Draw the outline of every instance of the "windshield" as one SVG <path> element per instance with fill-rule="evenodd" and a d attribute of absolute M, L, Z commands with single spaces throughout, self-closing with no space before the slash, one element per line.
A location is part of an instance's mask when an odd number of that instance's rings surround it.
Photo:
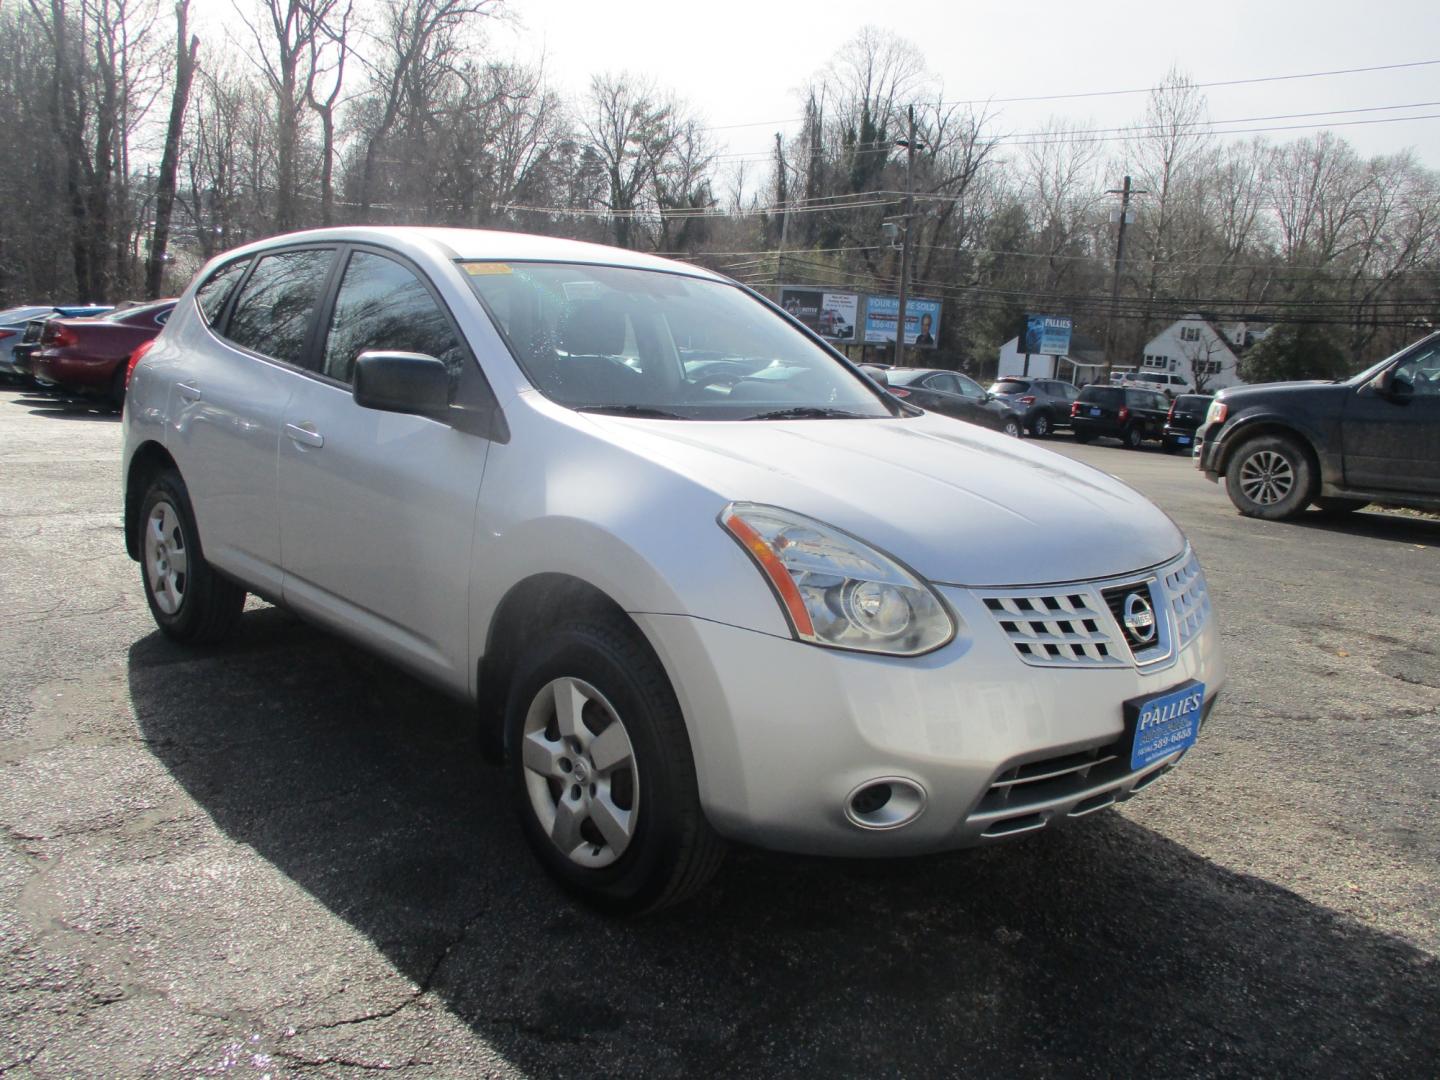
<path fill-rule="evenodd" d="M 529 381 L 550 400 L 578 410 L 667 419 L 799 419 L 892 417 L 901 409 L 780 316 L 734 285 L 662 272 L 579 264 L 464 261 L 459 263 Z"/>
<path fill-rule="evenodd" d="M 1423 338 L 1418 342 L 1412 342 L 1384 359 L 1373 364 L 1356 375 L 1336 381 L 1355 386 L 1360 386 L 1375 376 L 1388 365 L 1403 354 L 1431 339 Z"/>

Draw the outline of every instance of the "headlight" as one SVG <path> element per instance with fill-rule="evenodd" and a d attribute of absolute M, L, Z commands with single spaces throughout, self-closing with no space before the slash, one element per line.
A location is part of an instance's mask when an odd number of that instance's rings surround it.
<path fill-rule="evenodd" d="M 1205 422 L 1207 425 L 1216 424 L 1220 424 L 1224 422 L 1228 413 L 1228 404 L 1219 400 L 1213 400 L 1208 408 Z"/>
<path fill-rule="evenodd" d="M 757 504 L 732 503 L 718 519 L 762 570 L 778 597 L 797 638 L 815 644 L 894 655 L 917 655 L 941 647 L 953 637 L 956 624 L 936 592 L 896 561 L 842 531 L 794 512 Z"/>

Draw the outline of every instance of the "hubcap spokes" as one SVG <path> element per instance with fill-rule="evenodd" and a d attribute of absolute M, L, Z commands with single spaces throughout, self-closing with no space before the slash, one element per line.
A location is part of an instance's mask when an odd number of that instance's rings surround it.
<path fill-rule="evenodd" d="M 146 572 L 156 606 L 166 615 L 175 615 L 183 602 L 188 579 L 188 553 L 178 514 L 168 502 L 159 502 L 153 508 L 146 523 L 145 531 L 144 556 Z"/>
<path fill-rule="evenodd" d="M 1239 478 L 1241 490 L 1246 497 L 1259 505 L 1272 505 L 1286 498 L 1293 488 L 1295 480 L 1294 471 L 1289 461 L 1282 455 L 1273 451 L 1263 450 L 1251 455 L 1242 465 Z"/>
<path fill-rule="evenodd" d="M 637 823 L 639 787 L 632 746 L 627 731 L 611 704 L 593 686 L 577 678 L 561 677 L 546 685 L 535 697 L 527 714 L 521 748 L 526 788 L 538 821 L 556 847 L 575 863 L 588 868 L 600 868 L 617 860 L 629 846 Z"/>

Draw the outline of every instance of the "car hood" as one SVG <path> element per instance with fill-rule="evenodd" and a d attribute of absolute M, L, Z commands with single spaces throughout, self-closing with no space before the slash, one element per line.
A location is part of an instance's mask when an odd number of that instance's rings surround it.
<path fill-rule="evenodd" d="M 1034 584 L 1110 577 L 1158 564 L 1181 553 L 1186 542 L 1173 522 L 1150 502 L 1114 477 L 1042 448 L 956 420 L 930 414 L 897 419 L 724 422 L 675 422 L 589 416 L 611 441 L 713 491 L 721 500 L 766 503 L 802 513 L 840 528 L 902 560 L 930 581 L 968 586 Z"/>

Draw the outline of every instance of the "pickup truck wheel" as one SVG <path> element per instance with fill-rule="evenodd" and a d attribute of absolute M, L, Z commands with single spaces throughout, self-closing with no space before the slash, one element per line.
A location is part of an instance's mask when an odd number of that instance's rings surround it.
<path fill-rule="evenodd" d="M 655 655 L 635 630 L 615 618 L 563 625 L 520 661 L 506 705 L 506 748 L 513 793 L 526 838 L 543 866 L 561 885 L 595 907 L 617 914 L 637 914 L 675 904 L 698 891 L 717 870 L 726 849 L 703 815 L 688 737 L 675 694 Z"/>
<path fill-rule="evenodd" d="M 1132 450 L 1140 450 L 1144 442 L 1142 429 L 1137 425 L 1132 425 L 1123 432 L 1121 438 L 1126 448 Z"/>
<path fill-rule="evenodd" d="M 1362 509 L 1370 504 L 1368 500 L 1342 497 L 1318 497 L 1312 501 L 1315 508 L 1326 515 L 1337 516 L 1348 514 Z"/>
<path fill-rule="evenodd" d="M 1310 502 L 1314 484 L 1313 469 L 1302 447 L 1291 438 L 1281 435 L 1257 436 L 1244 443 L 1232 454 L 1226 470 L 1226 490 L 1232 502 L 1243 515 L 1274 521 L 1286 520 L 1300 514 Z"/>
<path fill-rule="evenodd" d="M 242 613 L 246 591 L 215 573 L 204 557 L 185 484 L 177 472 L 168 469 L 154 477 L 143 499 L 138 522 L 142 577 L 147 603 L 160 630 L 173 639 L 190 644 L 216 643 L 232 633 Z"/>
<path fill-rule="evenodd" d="M 1050 418 L 1048 414 L 1041 412 L 1033 420 L 1031 426 L 1032 435 L 1036 438 L 1046 438 L 1052 433 L 1052 426 Z"/>

